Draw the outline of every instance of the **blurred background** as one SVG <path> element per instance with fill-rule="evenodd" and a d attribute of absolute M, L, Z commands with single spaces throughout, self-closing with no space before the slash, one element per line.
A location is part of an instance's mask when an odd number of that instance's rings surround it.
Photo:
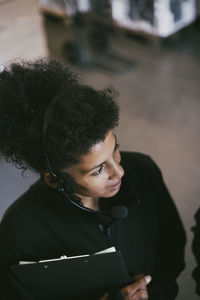
<path fill-rule="evenodd" d="M 192 255 L 191 246 L 193 235 L 191 229 L 194 224 L 194 215 L 199 207 L 200 183 L 200 141 L 199 137 L 200 121 L 200 1 L 188 0 L 79 0 L 0 0 L 0 64 L 8 65 L 12 62 L 24 58 L 31 59 L 46 56 L 57 59 L 63 63 L 68 62 L 73 69 L 79 73 L 85 82 L 100 89 L 111 84 L 119 91 L 118 101 L 121 108 L 120 124 L 117 132 L 120 145 L 122 150 L 138 151 L 149 154 L 155 160 L 162 170 L 165 180 L 173 197 L 184 224 L 187 234 L 186 261 L 186 268 L 179 278 L 180 290 L 177 300 L 199 299 L 195 294 L 195 285 L 191 277 L 191 273 L 195 266 L 195 260 Z M 0 161 L 0 219 L 8 206 L 37 179 L 38 175 L 28 171 L 22 177 L 21 172 L 8 163 Z"/>

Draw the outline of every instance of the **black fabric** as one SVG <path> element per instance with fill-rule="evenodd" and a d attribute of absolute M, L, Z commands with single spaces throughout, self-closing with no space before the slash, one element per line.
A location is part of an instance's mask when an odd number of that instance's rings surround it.
<path fill-rule="evenodd" d="M 192 249 L 197 262 L 197 265 L 195 269 L 193 270 L 192 275 L 196 283 L 196 292 L 200 297 L 200 210 L 199 208 L 195 215 L 195 219 L 196 223 L 194 227 L 192 229 L 194 233 L 194 236 L 192 245 Z"/>
<path fill-rule="evenodd" d="M 150 300 L 174 300 L 178 291 L 176 279 L 185 266 L 184 259 L 185 232 L 171 197 L 164 183 L 159 169 L 148 156 L 137 153 L 127 153 L 122 153 L 122 162 L 125 172 L 120 190 L 117 195 L 109 199 L 100 199 L 101 212 L 95 213 L 84 211 L 67 202 L 66 198 L 46 186 L 40 181 L 36 182 L 27 192 L 11 205 L 3 217 L 0 227 L 0 291 L 1 299 L 5 300 L 16 299 L 25 300 L 34 299 L 15 280 L 9 270 L 10 265 L 16 264 L 20 261 L 34 261 L 59 257 L 64 254 L 70 256 L 85 254 L 91 254 L 102 250 L 113 245 L 120 250 L 125 260 L 130 276 L 138 274 L 150 274 L 153 279 L 149 286 Z M 115 205 L 125 205 L 128 209 L 128 216 L 120 220 L 115 219 L 110 216 L 110 209 Z M 103 233 L 99 226 L 110 226 L 110 239 Z M 86 294 L 82 299 L 89 299 Z"/>

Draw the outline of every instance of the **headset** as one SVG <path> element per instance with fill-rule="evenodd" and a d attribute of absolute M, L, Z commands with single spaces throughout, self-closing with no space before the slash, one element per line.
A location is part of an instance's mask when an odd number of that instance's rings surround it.
<path fill-rule="evenodd" d="M 47 153 L 45 153 L 45 157 L 46 165 L 48 171 L 52 178 L 56 180 L 57 181 L 57 185 L 56 187 L 57 191 L 65 197 L 70 203 L 83 210 L 89 212 L 93 213 L 98 213 L 98 211 L 93 210 L 89 208 L 85 207 L 81 204 L 81 199 L 73 194 L 75 190 L 73 185 L 69 183 L 70 177 L 67 173 L 62 173 L 62 176 L 60 173 L 59 175 L 54 172 L 51 166 Z M 68 180 L 66 180 L 66 178 L 63 177 L 68 177 Z"/>
<path fill-rule="evenodd" d="M 101 212 L 97 211 L 93 210 L 82 205 L 81 200 L 80 198 L 74 195 L 75 189 L 72 183 L 70 183 L 71 177 L 66 172 L 58 175 L 53 170 L 50 163 L 47 152 L 45 155 L 46 166 L 49 173 L 57 182 L 57 186 L 56 187 L 57 191 L 61 194 L 72 204 L 84 211 L 85 211 L 89 212 L 93 214 L 99 214 Z M 111 208 L 110 214 L 113 218 L 118 219 L 124 218 L 127 217 L 128 213 L 127 207 L 122 205 L 116 205 Z M 140 205 L 140 199 L 137 192 L 133 186 L 134 185 L 131 185 L 133 193 L 135 194 L 137 201 L 137 205 Z M 108 213 L 105 211 L 101 211 L 102 214 L 103 213 Z"/>
<path fill-rule="evenodd" d="M 45 162 L 47 170 L 53 179 L 55 179 L 57 183 L 56 190 L 61 194 L 72 204 L 83 211 L 98 215 L 101 213 L 109 213 L 106 211 L 97 211 L 86 207 L 82 205 L 81 200 L 79 197 L 74 195 L 75 189 L 75 182 L 72 182 L 72 178 L 71 177 L 67 172 L 63 172 L 58 174 L 54 171 L 50 161 L 49 158 L 47 148 L 48 150 L 47 143 L 47 132 L 49 119 L 51 118 L 51 114 L 53 113 L 53 106 L 57 99 L 57 97 L 55 97 L 48 107 L 44 117 L 43 134 L 43 147 Z M 114 218 L 118 219 L 126 217 L 128 213 L 127 207 L 120 205 L 118 205 L 111 208 L 110 215 Z"/>

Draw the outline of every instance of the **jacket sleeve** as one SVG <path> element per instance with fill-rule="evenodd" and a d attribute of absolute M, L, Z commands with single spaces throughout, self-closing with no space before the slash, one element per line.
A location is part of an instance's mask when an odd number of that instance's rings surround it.
<path fill-rule="evenodd" d="M 181 221 L 179 215 L 172 198 L 165 184 L 161 173 L 157 166 L 153 162 L 157 174 L 155 182 L 158 198 L 158 242 L 156 262 L 154 275 L 152 274 L 153 279 L 149 290 L 150 300 L 174 300 L 178 292 L 178 286 L 176 280 L 179 275 L 185 267 L 184 256 L 184 250 L 186 239 L 185 232 Z"/>
<path fill-rule="evenodd" d="M 195 225 L 192 229 L 194 233 L 194 236 L 192 246 L 192 250 L 197 262 L 197 266 L 192 273 L 192 276 L 196 283 L 196 292 L 200 297 L 200 208 L 195 215 L 196 224 Z"/>
<path fill-rule="evenodd" d="M 7 300 L 13 299 L 18 300 L 36 300 L 32 296 L 28 294 L 28 293 L 15 278 L 10 269 L 10 265 L 13 265 L 17 263 L 16 260 L 17 255 L 16 255 L 12 249 L 11 244 L 10 246 L 8 242 L 7 244 L 5 240 L 0 234 L 0 299 Z"/>

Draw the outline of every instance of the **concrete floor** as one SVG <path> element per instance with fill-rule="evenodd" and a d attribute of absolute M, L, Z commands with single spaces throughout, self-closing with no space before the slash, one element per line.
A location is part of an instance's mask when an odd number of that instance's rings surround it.
<path fill-rule="evenodd" d="M 160 42 L 153 42 L 147 39 L 139 39 L 132 35 L 118 34 L 113 37 L 113 48 L 124 56 L 136 61 L 137 66 L 122 75 L 116 75 L 98 70 L 74 68 L 81 74 L 84 81 L 98 88 L 102 88 L 111 84 L 120 92 L 118 100 L 121 108 L 120 126 L 117 130 L 119 142 L 122 150 L 138 151 L 149 154 L 158 164 L 162 170 L 166 182 L 178 208 L 187 232 L 186 268 L 179 278 L 180 290 L 177 300 L 199 299 L 194 293 L 195 287 L 191 277 L 191 273 L 195 263 L 191 250 L 192 233 L 191 228 L 194 224 L 194 215 L 199 206 L 200 184 L 200 141 L 199 137 L 200 121 L 200 103 L 199 99 L 200 91 L 200 36 L 198 23 L 182 30 L 179 34 Z M 33 182 L 37 176 L 30 173 L 24 178 L 20 177 L 20 172 L 9 165 L 2 163 L 0 169 L 1 183 L 1 195 L 0 216 L 7 206 Z M 64 62 L 61 52 L 61 46 L 63 42 L 72 38 L 72 34 L 64 22 L 47 18 L 44 22 L 44 32 L 51 57 Z"/>
<path fill-rule="evenodd" d="M 40 56 L 47 55 L 47 50 L 43 30 L 41 23 L 41 18 L 38 7 L 37 0 L 0 0 L 0 64 L 8 63 L 14 60 L 14 59 L 22 57 L 27 59 L 34 58 Z"/>

